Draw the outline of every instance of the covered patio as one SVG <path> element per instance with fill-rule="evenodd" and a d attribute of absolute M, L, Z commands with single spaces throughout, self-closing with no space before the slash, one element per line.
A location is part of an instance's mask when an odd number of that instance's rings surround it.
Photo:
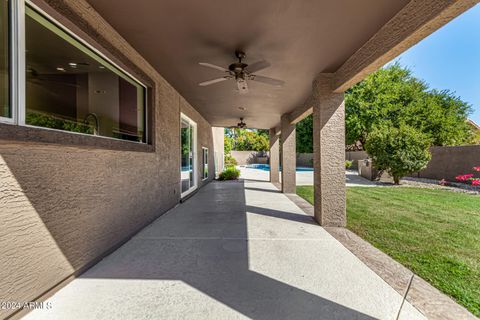
<path fill-rule="evenodd" d="M 328 227 L 346 227 L 345 146 L 345 91 L 391 60 L 479 2 L 480 0 L 413 0 L 263 1 L 91 0 L 12 0 L 2 1 L 3 61 L 0 70 L 5 76 L 0 119 L 0 248 L 0 291 L 2 300 L 20 302 L 18 308 L 0 309 L 0 318 L 50 319 L 401 319 L 424 319 L 423 314 L 326 231 Z M 267 129 L 270 135 L 270 180 L 245 179 L 239 182 L 217 182 L 214 177 L 223 170 L 223 128 L 237 126 L 241 118 L 246 128 Z M 296 190 L 296 123 L 313 113 L 314 153 L 314 204 L 311 214 L 306 214 L 290 199 Z M 29 109 L 51 116 L 68 110 L 71 124 L 89 127 L 85 133 L 69 125 L 49 127 L 50 121 L 29 123 Z M 23 305 L 48 300 L 54 307 L 32 310 Z M 65 100 L 65 107 L 51 101 L 50 96 Z M 128 123 L 136 132 L 124 131 Z"/>
<path fill-rule="evenodd" d="M 52 309 L 36 310 L 27 315 L 25 319 L 260 319 L 426 319 L 419 311 L 326 231 L 269 182 L 245 180 L 237 182 L 212 182 L 184 203 L 171 210 L 147 227 L 116 251 L 47 300 L 52 304 Z"/>
<path fill-rule="evenodd" d="M 281 1 L 238 3 L 234 1 L 223 2 L 220 6 L 216 1 L 182 3 L 145 1 L 139 2 L 125 2 L 112 7 L 107 0 L 91 1 L 92 7 L 135 47 L 165 78 L 214 127 L 230 127 L 244 121 L 247 128 L 268 129 L 270 133 L 270 179 L 273 184 L 281 181 L 281 192 L 295 194 L 296 180 L 296 149 L 295 124 L 313 113 L 314 155 L 315 219 L 321 226 L 346 226 L 344 169 L 345 121 L 344 92 L 367 75 L 389 62 L 398 55 L 476 4 L 476 0 L 460 0 L 438 1 L 434 0 L 360 1 L 317 1 L 303 2 Z M 123 19 L 131 12 L 137 12 L 143 17 L 140 21 Z M 238 59 L 243 66 L 233 73 L 233 63 Z M 280 180 L 278 169 L 280 162 L 283 168 Z M 253 80 L 270 77 L 260 83 Z M 171 19 L 176 15 L 183 19 Z"/>

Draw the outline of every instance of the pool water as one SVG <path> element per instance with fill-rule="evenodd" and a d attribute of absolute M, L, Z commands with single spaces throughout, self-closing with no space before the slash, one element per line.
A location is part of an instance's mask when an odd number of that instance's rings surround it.
<path fill-rule="evenodd" d="M 263 170 L 264 171 L 270 171 L 270 166 L 267 164 L 252 164 L 246 166 L 247 168 Z M 313 168 L 305 167 L 297 167 L 296 170 L 298 172 L 312 172 L 314 171 Z M 281 172 L 281 167 L 279 169 Z"/>

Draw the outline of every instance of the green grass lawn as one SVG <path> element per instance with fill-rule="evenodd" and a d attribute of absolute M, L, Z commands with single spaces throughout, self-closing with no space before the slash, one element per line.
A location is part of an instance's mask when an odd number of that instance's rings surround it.
<path fill-rule="evenodd" d="M 348 228 L 401 263 L 464 306 L 477 316 L 480 316 L 480 196 L 449 191 L 402 187 L 348 187 L 347 192 L 347 220 Z M 297 187 L 297 193 L 312 204 L 313 198 L 313 188 L 309 186 Z"/>

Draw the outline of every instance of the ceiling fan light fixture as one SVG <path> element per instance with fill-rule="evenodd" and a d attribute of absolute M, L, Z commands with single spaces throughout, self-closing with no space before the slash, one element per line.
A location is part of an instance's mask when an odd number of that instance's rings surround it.
<path fill-rule="evenodd" d="M 244 94 L 248 92 L 248 84 L 246 80 L 260 82 L 269 85 L 279 87 L 284 86 L 284 81 L 254 74 L 256 72 L 269 67 L 271 64 L 264 60 L 248 65 L 242 61 L 247 55 L 243 52 L 238 50 L 234 53 L 238 60 L 239 61 L 229 65 L 228 68 L 221 67 L 216 65 L 204 62 L 200 62 L 199 65 L 227 73 L 223 77 L 199 83 L 200 86 L 206 86 L 231 79 L 237 81 L 237 88 L 240 94 Z"/>
<path fill-rule="evenodd" d="M 240 118 L 240 121 L 237 125 L 238 128 L 242 129 L 246 128 L 247 125 L 246 124 L 243 120 L 243 118 Z"/>

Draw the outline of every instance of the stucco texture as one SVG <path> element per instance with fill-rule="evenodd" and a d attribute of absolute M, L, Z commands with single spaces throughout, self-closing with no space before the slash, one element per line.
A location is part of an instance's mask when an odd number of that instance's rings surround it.
<path fill-rule="evenodd" d="M 57 1 L 51 0 L 48 7 L 44 2 L 35 2 L 56 18 L 63 16 L 61 22 L 70 27 L 79 26 L 76 31 L 123 67 L 141 79 L 149 79 L 152 89 L 153 127 L 152 148 L 141 151 L 135 150 L 129 151 L 128 141 L 124 150 L 113 150 L 108 148 L 91 146 L 87 148 L 69 143 L 71 134 L 65 132 L 63 140 L 55 143 L 30 142 L 24 137 L 19 141 L 12 133 L 17 129 L 10 125 L 2 125 L 0 132 L 0 246 L 0 300 L 25 302 L 37 299 L 67 278 L 82 271 L 106 253 L 128 239 L 144 226 L 178 203 L 180 199 L 180 111 L 198 123 L 197 161 L 199 168 L 202 162 L 201 147 L 209 147 L 209 180 L 201 181 L 201 170 L 197 170 L 199 187 L 214 177 L 214 151 L 212 126 L 190 105 L 131 47 L 84 1 L 74 0 Z M 12 314 L 13 310 L 0 310 L 0 319 Z"/>
<path fill-rule="evenodd" d="M 345 177 L 345 153 L 344 149 L 345 137 L 345 116 L 344 93 L 332 93 L 332 83 L 334 78 L 332 74 L 321 74 L 313 84 L 313 94 L 315 103 L 313 109 L 313 131 L 314 153 L 314 212 L 315 218 L 320 225 L 342 227 L 346 226 L 346 200 Z"/>
<path fill-rule="evenodd" d="M 440 180 L 445 179 L 449 181 L 456 181 L 456 176 L 470 173 L 474 173 L 473 167 L 480 166 L 480 145 L 472 145 L 470 146 L 440 147 L 432 147 L 430 150 L 432 157 L 426 168 L 413 176 L 423 178 L 436 179 Z"/>

